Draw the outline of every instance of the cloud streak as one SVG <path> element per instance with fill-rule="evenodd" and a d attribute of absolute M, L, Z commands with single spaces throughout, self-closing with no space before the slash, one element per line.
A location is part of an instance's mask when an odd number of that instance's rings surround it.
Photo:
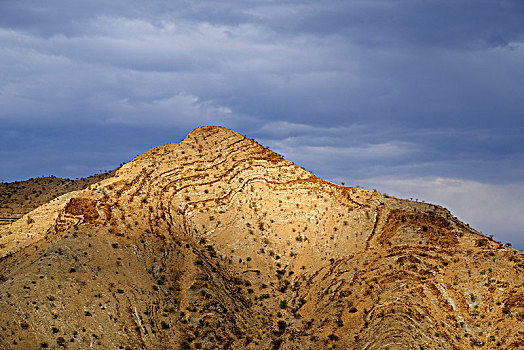
<path fill-rule="evenodd" d="M 0 2 L 0 163 L 0 180 L 14 180 L 48 174 L 76 177 L 111 168 L 156 145 L 179 140 L 193 128 L 206 124 L 224 125 L 255 138 L 322 177 L 339 182 L 362 184 L 370 179 L 445 178 L 496 186 L 519 184 L 524 176 L 524 69 L 524 4 L 520 1 L 498 1 L 480 0 L 423 2 L 374 0 L 366 1 L 198 1 L 122 1 L 7 0 Z M 510 197 L 512 191 L 500 190 Z"/>

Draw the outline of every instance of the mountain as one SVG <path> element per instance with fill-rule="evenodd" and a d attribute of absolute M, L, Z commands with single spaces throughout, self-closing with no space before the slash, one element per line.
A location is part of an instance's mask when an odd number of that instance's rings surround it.
<path fill-rule="evenodd" d="M 0 226 L 0 348 L 11 349 L 69 348 L 130 349 L 444 349 L 523 349 L 524 329 L 523 254 L 476 232 L 439 206 L 400 199 L 359 188 L 344 187 L 322 180 L 250 139 L 223 127 L 201 127 L 191 132 L 184 141 L 153 148 L 97 182 L 63 194 L 35 208 L 11 224 Z"/>

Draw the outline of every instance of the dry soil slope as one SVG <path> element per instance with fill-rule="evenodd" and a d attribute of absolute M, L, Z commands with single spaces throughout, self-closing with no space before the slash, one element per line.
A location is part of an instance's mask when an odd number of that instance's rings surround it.
<path fill-rule="evenodd" d="M 66 179 L 55 177 L 43 177 L 9 183 L 0 183 L 0 225 L 12 223 L 29 212 L 59 196 L 72 191 L 80 190 L 92 184 L 114 175 L 114 170 L 113 172 L 98 174 L 85 178 L 76 180 Z"/>
<path fill-rule="evenodd" d="M 230 130 L 217 127 L 203 127 L 192 131 L 182 143 L 159 146 L 120 168 L 115 175 L 85 189 L 63 195 L 28 214 L 33 222 L 23 218 L 3 229 L 0 254 L 0 314 L 0 345 L 5 348 L 65 347 L 72 348 L 176 348 L 322 349 L 334 347 L 346 349 L 418 349 L 521 348 L 523 337 L 524 300 L 522 254 L 475 232 L 439 206 L 397 199 L 366 190 L 339 186 L 322 180 L 249 139 Z"/>

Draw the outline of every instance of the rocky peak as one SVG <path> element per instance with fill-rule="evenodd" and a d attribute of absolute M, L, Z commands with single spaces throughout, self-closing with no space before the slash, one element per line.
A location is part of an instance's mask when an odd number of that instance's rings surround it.
<path fill-rule="evenodd" d="M 522 254 L 476 232 L 439 206 L 398 199 L 367 190 L 336 185 L 315 176 L 250 139 L 223 127 L 201 127 L 191 132 L 183 141 L 154 148 L 119 168 L 114 175 L 78 191 L 69 192 L 41 206 L 14 223 L 0 228 L 0 312 L 7 317 L 0 321 L 2 348 L 24 348 L 41 345 L 113 348 L 188 348 L 215 349 L 219 348 L 286 349 L 335 347 L 361 349 L 397 348 L 466 349 L 485 344 L 517 349 L 523 334 Z"/>

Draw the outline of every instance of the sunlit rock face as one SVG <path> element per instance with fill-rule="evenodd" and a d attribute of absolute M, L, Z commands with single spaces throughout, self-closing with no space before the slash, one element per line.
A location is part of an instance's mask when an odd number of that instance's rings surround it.
<path fill-rule="evenodd" d="M 34 208 L 20 199 L 20 219 L 0 226 L 0 346 L 5 349 L 76 348 L 125 349 L 327 349 L 468 349 L 483 346 L 516 349 L 522 346 L 524 317 L 523 254 L 477 233 L 439 206 L 398 199 L 368 190 L 340 186 L 324 181 L 248 138 L 222 127 L 202 127 L 191 132 L 183 142 L 156 147 L 109 174 L 67 191 L 61 181 L 27 182 L 28 189 L 37 183 L 49 193 L 62 185 L 59 195 Z"/>

